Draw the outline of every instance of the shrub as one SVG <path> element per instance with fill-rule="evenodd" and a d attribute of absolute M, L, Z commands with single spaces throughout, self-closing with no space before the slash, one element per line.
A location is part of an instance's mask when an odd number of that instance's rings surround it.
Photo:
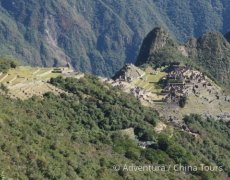
<path fill-rule="evenodd" d="M 16 68 L 17 66 L 17 65 L 16 61 L 9 58 L 1 57 L 0 58 L 0 72 L 4 72 L 5 73 L 11 68 Z"/>
<path fill-rule="evenodd" d="M 126 151 L 125 156 L 126 157 L 130 159 L 135 160 L 139 159 L 139 158 L 141 154 L 140 149 L 136 148 L 132 148 L 134 147 L 130 148 Z"/>
<path fill-rule="evenodd" d="M 163 164 L 168 160 L 166 159 L 169 159 L 167 154 L 164 152 L 159 150 L 147 149 L 144 152 L 144 157 L 152 163 L 156 163 Z"/>
<path fill-rule="evenodd" d="M 159 149 L 164 150 L 162 151 L 166 151 L 168 149 L 169 145 L 169 140 L 167 136 L 165 135 L 160 135 L 158 139 L 158 145 Z"/>
<path fill-rule="evenodd" d="M 167 154 L 178 164 L 180 163 L 181 164 L 187 164 L 188 160 L 187 162 L 188 157 L 187 157 L 185 149 L 178 145 L 172 144 L 174 145 L 170 145 L 167 150 Z"/>

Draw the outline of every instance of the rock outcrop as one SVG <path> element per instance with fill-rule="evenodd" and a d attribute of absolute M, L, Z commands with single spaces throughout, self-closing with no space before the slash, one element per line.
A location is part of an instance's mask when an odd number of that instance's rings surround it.
<path fill-rule="evenodd" d="M 132 64 L 126 64 L 121 70 L 117 72 L 113 78 L 114 80 L 118 79 L 124 81 L 131 81 L 137 79 L 141 77 L 146 73 L 140 69 Z"/>

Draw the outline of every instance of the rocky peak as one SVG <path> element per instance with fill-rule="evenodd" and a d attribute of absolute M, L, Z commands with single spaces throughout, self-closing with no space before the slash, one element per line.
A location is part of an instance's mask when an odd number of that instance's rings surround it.
<path fill-rule="evenodd" d="M 197 45 L 198 57 L 196 60 L 198 64 L 208 71 L 210 75 L 215 78 L 218 82 L 222 84 L 229 89 L 230 85 L 230 45 L 223 35 L 220 33 L 207 33 L 200 37 L 197 41 Z"/>
<path fill-rule="evenodd" d="M 192 38 L 187 41 L 187 43 L 185 43 L 186 50 L 188 54 L 188 57 L 193 58 L 198 58 L 199 55 L 202 56 L 210 54 L 210 56 L 216 55 L 214 56 L 222 57 L 224 54 L 226 50 L 230 48 L 230 46 L 229 44 L 221 33 L 215 32 L 209 32 L 207 33 L 206 33 L 199 38 L 198 39 Z M 212 57 L 208 58 L 209 59 Z"/>
<path fill-rule="evenodd" d="M 167 45 L 171 45 L 175 46 L 176 45 L 170 37 L 169 33 L 166 31 L 161 27 L 156 27 L 158 28 L 153 29 L 146 37 L 143 42 L 140 51 L 140 53 L 137 59 L 136 65 L 140 65 L 146 62 L 147 61 L 149 56 L 154 53 L 160 49 L 161 49 Z"/>
<path fill-rule="evenodd" d="M 147 39 L 148 37 L 151 43 L 150 45 L 151 50 L 150 48 L 151 51 L 155 51 L 165 46 L 169 38 L 169 35 L 163 28 L 159 27 L 154 29 L 153 28 L 153 32 L 152 30 L 147 37 Z"/>

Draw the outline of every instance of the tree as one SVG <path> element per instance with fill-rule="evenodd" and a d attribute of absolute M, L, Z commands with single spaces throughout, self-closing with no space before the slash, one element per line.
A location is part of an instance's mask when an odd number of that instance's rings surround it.
<path fill-rule="evenodd" d="M 130 158 L 128 159 L 136 160 L 140 157 L 141 153 L 140 154 L 140 149 L 136 148 L 132 148 L 134 147 L 130 148 L 129 148 L 127 152 L 125 153 L 125 157 Z"/>
<path fill-rule="evenodd" d="M 169 140 L 167 136 L 165 135 L 160 135 L 158 139 L 158 143 L 159 149 L 164 150 L 162 151 L 166 151 L 168 149 L 169 145 Z"/>
<path fill-rule="evenodd" d="M 183 108 L 184 108 L 187 102 L 187 97 L 185 96 L 181 97 L 180 96 L 179 105 L 182 109 Z"/>

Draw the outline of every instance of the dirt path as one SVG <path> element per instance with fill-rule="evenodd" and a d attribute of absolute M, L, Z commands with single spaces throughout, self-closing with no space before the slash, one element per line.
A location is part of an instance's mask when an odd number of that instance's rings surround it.
<path fill-rule="evenodd" d="M 50 70 L 46 72 L 41 74 L 37 75 L 39 77 L 43 77 L 48 75 L 52 73 L 53 70 Z"/>
<path fill-rule="evenodd" d="M 0 83 L 4 81 L 8 76 L 8 74 L 6 74 L 0 81 Z"/>

